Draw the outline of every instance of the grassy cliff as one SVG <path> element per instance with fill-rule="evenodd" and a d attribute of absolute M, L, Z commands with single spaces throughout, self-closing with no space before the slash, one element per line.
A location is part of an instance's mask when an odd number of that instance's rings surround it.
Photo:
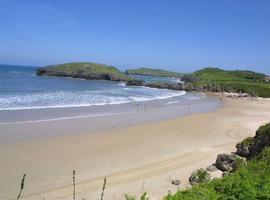
<path fill-rule="evenodd" d="M 195 72 L 183 78 L 189 83 L 191 88 L 201 89 L 214 92 L 220 92 L 224 91 L 231 92 L 242 92 L 263 97 L 270 97 L 270 84 L 267 80 L 267 75 L 250 71 L 244 71 L 236 70 L 234 71 L 224 70 L 217 68 L 206 68 Z"/>
<path fill-rule="evenodd" d="M 251 148 L 258 149 L 258 143 L 260 148 L 247 162 L 247 165 L 243 165 L 235 172 L 225 177 L 218 179 L 213 179 L 210 183 L 202 184 L 195 186 L 190 189 L 167 195 L 163 200 L 194 200 L 192 199 L 201 200 L 243 200 L 270 199 L 270 133 L 270 124 L 268 124 L 259 128 L 254 138 L 255 142 Z"/>
<path fill-rule="evenodd" d="M 165 77 L 181 77 L 184 75 L 181 73 L 175 72 L 159 69 L 143 68 L 139 68 L 137 69 L 132 69 L 126 70 L 126 74 L 131 75 L 144 75 Z"/>
<path fill-rule="evenodd" d="M 100 79 L 116 81 L 127 81 L 131 79 L 131 78 L 126 75 L 118 70 L 118 69 L 112 66 L 109 66 L 101 64 L 86 62 L 77 62 L 75 63 L 68 63 L 56 65 L 53 65 L 40 68 L 37 71 L 37 75 L 57 76 L 68 77 L 78 78 L 89 79 L 95 79 L 100 80 Z"/>

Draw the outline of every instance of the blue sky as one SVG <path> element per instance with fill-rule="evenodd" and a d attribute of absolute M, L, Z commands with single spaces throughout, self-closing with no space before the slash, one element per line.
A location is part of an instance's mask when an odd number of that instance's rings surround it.
<path fill-rule="evenodd" d="M 145 0 L 78 0 L 74 1 L 60 0 L 0 0 L 0 63 L 30 65 L 38 66 L 75 61 L 90 61 L 117 66 L 121 69 L 137 67 L 154 67 L 189 72 L 203 67 L 212 66 L 230 69 L 247 69 L 270 73 L 270 1 L 266 0 Z"/>

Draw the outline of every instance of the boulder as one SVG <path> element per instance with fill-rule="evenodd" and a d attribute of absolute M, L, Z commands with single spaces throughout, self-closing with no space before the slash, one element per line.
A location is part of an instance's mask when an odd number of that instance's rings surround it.
<path fill-rule="evenodd" d="M 230 154 L 219 154 L 217 157 L 215 164 L 215 165 L 219 170 L 224 171 L 228 171 L 230 172 L 235 171 L 235 170 L 237 166 L 235 165 L 237 165 L 235 156 Z"/>
<path fill-rule="evenodd" d="M 211 165 L 210 165 L 207 167 L 206 168 L 207 171 L 212 172 L 216 171 L 217 169 L 217 167 L 213 164 Z"/>
<path fill-rule="evenodd" d="M 246 160 L 247 159 L 236 155 L 230 154 L 219 154 L 217 157 L 215 165 L 218 169 L 224 172 L 233 172 L 240 167 L 245 165 L 247 164 Z"/>
<path fill-rule="evenodd" d="M 189 178 L 189 183 L 192 185 L 200 184 L 202 183 L 206 183 L 210 181 L 211 180 L 211 176 L 206 170 L 201 168 L 201 169 L 196 170 L 192 172 L 191 176 Z"/>
<path fill-rule="evenodd" d="M 249 158 L 251 156 L 250 151 L 251 148 L 254 143 L 254 138 L 250 137 L 249 137 L 245 139 L 241 142 L 236 145 L 236 150 L 237 148 L 236 155 L 238 155 L 242 157 Z"/>
<path fill-rule="evenodd" d="M 174 180 L 173 179 L 171 183 L 174 185 L 180 185 L 181 183 L 182 182 L 178 179 Z"/>

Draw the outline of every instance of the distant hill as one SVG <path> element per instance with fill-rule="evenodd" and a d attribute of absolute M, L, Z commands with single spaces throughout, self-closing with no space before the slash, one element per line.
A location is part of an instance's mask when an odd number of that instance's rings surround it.
<path fill-rule="evenodd" d="M 93 63 L 89 62 L 76 62 L 72 63 L 69 63 L 54 65 L 43 67 L 37 69 L 37 75 L 55 76 L 64 77 L 69 77 L 87 79 L 105 80 L 118 81 L 129 81 L 131 78 L 126 75 L 120 71 L 115 67 L 102 64 Z"/>
<path fill-rule="evenodd" d="M 193 72 L 191 75 L 185 75 L 182 79 L 188 83 L 189 83 L 191 88 L 196 88 L 198 91 L 198 88 L 209 91 L 216 92 L 226 91 L 229 92 L 242 92 L 254 95 L 255 96 L 257 95 L 263 97 L 270 97 L 270 85 L 265 74 L 253 72 L 254 71 L 247 71 L 235 70 L 233 71 L 216 68 L 207 68 Z"/>
<path fill-rule="evenodd" d="M 126 70 L 126 74 L 131 75 L 139 75 L 152 76 L 169 77 L 179 77 L 179 78 L 183 76 L 183 73 L 174 72 L 160 69 L 143 68 L 139 68 L 137 69 L 132 69 Z"/>
<path fill-rule="evenodd" d="M 204 80 L 209 80 L 218 81 L 216 80 L 225 81 L 251 81 L 261 82 L 265 81 L 267 76 L 265 74 L 253 72 L 254 71 L 247 71 L 235 70 L 233 71 L 225 70 L 217 68 L 204 68 L 204 69 L 196 71 L 192 74 Z"/>

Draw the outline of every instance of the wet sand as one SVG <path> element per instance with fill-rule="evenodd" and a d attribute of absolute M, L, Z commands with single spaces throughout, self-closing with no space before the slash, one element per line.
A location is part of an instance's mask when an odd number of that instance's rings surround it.
<path fill-rule="evenodd" d="M 137 125 L 151 123 L 171 119 L 190 114 L 213 111 L 222 106 L 222 104 L 217 97 L 210 95 L 188 93 L 183 96 L 166 99 L 142 102 L 137 102 L 122 104 L 99 106 L 94 106 L 62 108 L 33 109 L 0 111 L 0 144 L 32 139 L 67 135 L 91 133 L 109 130 L 119 128 L 125 128 Z"/>
<path fill-rule="evenodd" d="M 270 121 L 270 101 L 263 99 L 253 100 L 224 98 L 225 106 L 211 112 L 195 114 L 170 119 L 138 124 L 128 127 L 117 127 L 112 129 L 82 134 L 71 134 L 60 136 L 34 138 L 1 144 L 0 149 L 0 189 L 0 199 L 14 199 L 18 192 L 20 180 L 23 173 L 27 174 L 25 188 L 23 192 L 23 199 L 35 200 L 40 199 L 72 199 L 72 170 L 76 168 L 76 190 L 78 199 L 97 199 L 100 195 L 104 176 L 108 178 L 107 188 L 105 192 L 105 199 L 123 199 L 125 193 L 138 196 L 143 190 L 148 192 L 152 199 L 161 199 L 169 190 L 175 191 L 179 188 L 171 184 L 172 179 L 181 179 L 182 183 L 180 188 L 188 187 L 188 177 L 194 169 L 207 166 L 215 161 L 216 155 L 220 153 L 234 151 L 235 144 L 247 136 L 253 136 L 258 126 Z M 161 110 L 159 115 L 165 114 Z M 69 122 L 69 127 L 73 124 Z M 49 131 L 51 127 L 47 127 Z"/>

